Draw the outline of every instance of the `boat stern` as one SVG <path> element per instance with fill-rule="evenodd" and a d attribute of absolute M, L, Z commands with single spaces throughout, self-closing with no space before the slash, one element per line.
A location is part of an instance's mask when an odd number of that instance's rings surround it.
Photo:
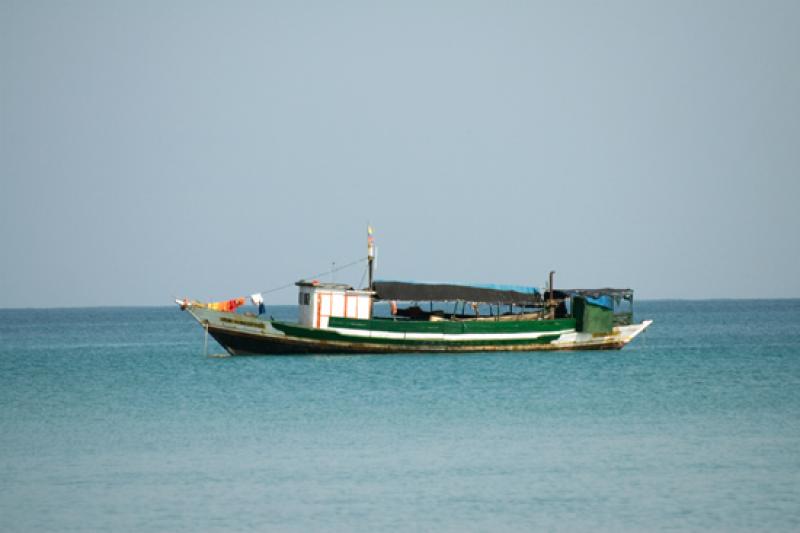
<path fill-rule="evenodd" d="M 653 323 L 653 320 L 645 320 L 639 324 L 635 324 L 618 328 L 620 336 L 622 336 L 624 344 L 627 344 L 631 341 Z"/>

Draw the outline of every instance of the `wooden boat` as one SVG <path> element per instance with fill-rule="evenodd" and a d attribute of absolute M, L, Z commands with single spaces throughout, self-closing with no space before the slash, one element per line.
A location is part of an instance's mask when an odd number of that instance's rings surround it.
<path fill-rule="evenodd" d="M 199 322 L 213 338 L 232 355 L 244 355 L 438 353 L 563 350 L 620 349 L 647 328 L 653 321 L 633 322 L 633 291 L 629 289 L 592 289 L 554 290 L 552 272 L 547 290 L 521 286 L 387 281 L 372 281 L 374 251 L 370 241 L 368 287 L 360 290 L 343 284 L 304 280 L 298 281 L 298 321 L 294 322 L 267 319 L 260 315 L 215 310 L 206 305 L 186 300 L 176 301 Z M 377 312 L 378 306 L 386 309 L 384 316 Z"/>

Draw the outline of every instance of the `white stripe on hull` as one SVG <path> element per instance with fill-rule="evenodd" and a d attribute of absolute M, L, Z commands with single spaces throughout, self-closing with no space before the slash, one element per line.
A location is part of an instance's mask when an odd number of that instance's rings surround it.
<path fill-rule="evenodd" d="M 434 333 L 396 332 L 377 330 L 364 330 L 345 328 L 325 328 L 336 333 L 353 337 L 383 339 L 437 341 L 449 341 L 453 342 L 466 341 L 488 341 L 486 342 L 505 340 L 534 340 L 544 336 L 561 335 L 572 333 L 574 329 L 538 332 L 506 333 L 488 333 L 482 334 L 474 333 L 456 334 Z"/>
<path fill-rule="evenodd" d="M 544 336 L 560 335 L 550 343 L 558 346 L 575 345 L 591 345 L 621 342 L 625 344 L 629 342 L 651 324 L 651 319 L 640 324 L 614 327 L 611 333 L 604 335 L 577 332 L 573 329 L 550 331 L 511 333 L 475 333 L 455 334 L 433 333 L 397 332 L 378 330 L 365 330 L 346 328 L 325 328 L 343 335 L 362 338 L 427 341 L 445 341 L 452 342 L 475 341 L 485 341 L 489 343 L 493 341 L 516 340 L 534 340 Z"/>

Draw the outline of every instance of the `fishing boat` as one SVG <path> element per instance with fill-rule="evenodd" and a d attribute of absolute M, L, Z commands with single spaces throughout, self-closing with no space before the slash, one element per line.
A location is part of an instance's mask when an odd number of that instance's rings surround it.
<path fill-rule="evenodd" d="M 554 289 L 554 271 L 545 290 L 519 285 L 432 283 L 386 280 L 374 280 L 374 246 L 370 230 L 367 261 L 369 278 L 366 288 L 356 289 L 346 284 L 303 279 L 295 283 L 298 290 L 298 319 L 293 322 L 266 318 L 261 314 L 236 312 L 236 300 L 227 306 L 211 305 L 187 299 L 175 301 L 186 311 L 231 355 L 247 355 L 441 353 L 519 351 L 621 349 L 649 326 L 652 320 L 633 323 L 633 291 L 629 289 Z"/>

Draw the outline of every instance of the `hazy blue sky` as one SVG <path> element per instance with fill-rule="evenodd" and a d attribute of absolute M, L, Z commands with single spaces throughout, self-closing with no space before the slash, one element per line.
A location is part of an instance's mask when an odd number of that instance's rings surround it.
<path fill-rule="evenodd" d="M 631 286 L 640 298 L 800 296 L 800 1 L 790 1 L 384 2 L 0 1 L 0 307 L 168 304 L 173 295 L 217 300 L 271 288 L 365 255 L 365 225 L 373 222 L 379 249 L 379 278 L 543 284 L 549 269 L 557 270 L 557 286 Z M 293 303 L 294 290 L 267 296 L 267 303 Z M 359 283 L 363 269 L 338 273 L 337 280 Z"/>

